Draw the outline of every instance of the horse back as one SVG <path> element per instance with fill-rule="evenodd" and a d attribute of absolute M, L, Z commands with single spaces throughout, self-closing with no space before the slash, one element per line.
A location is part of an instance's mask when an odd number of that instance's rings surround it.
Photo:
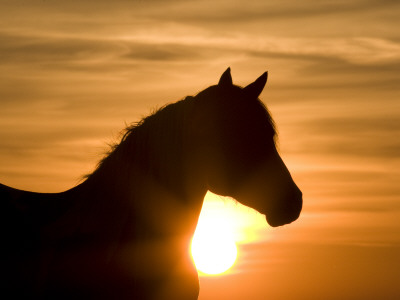
<path fill-rule="evenodd" d="M 0 233 L 2 245 L 0 249 L 0 263 L 1 267 L 0 274 L 0 290 L 5 290 L 19 296 L 28 296 L 32 294 L 40 279 L 40 266 L 43 255 L 43 237 L 41 233 L 43 227 L 50 224 L 67 209 L 62 194 L 46 194 L 30 192 L 12 188 L 6 185 L 0 184 Z M 24 289 L 20 289 L 19 285 L 24 286 Z"/>
<path fill-rule="evenodd" d="M 20 190 L 1 184 L 0 185 L 0 209 L 1 223 L 10 229 L 8 225 L 15 224 L 13 226 L 25 224 L 28 226 L 42 226 L 50 222 L 56 218 L 67 209 L 68 203 L 61 193 L 39 193 Z M 1 230 L 6 228 L 3 226 Z"/>

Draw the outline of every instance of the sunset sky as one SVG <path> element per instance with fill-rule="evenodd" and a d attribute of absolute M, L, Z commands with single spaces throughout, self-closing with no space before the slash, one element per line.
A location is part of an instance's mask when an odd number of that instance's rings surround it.
<path fill-rule="evenodd" d="M 272 229 L 268 225 L 245 228 L 254 238 L 238 244 L 238 259 L 230 273 L 220 276 L 200 276 L 200 300 L 225 299 L 400 299 L 400 8 L 400 2 L 391 0 L 304 1 L 284 0 L 279 1 L 177 0 L 120 1 L 0 0 L 0 182 L 16 188 L 42 192 L 56 192 L 71 188 L 90 172 L 108 149 L 107 144 L 118 140 L 120 131 L 128 124 L 137 121 L 164 104 L 174 102 L 216 83 L 227 67 L 231 67 L 234 84 L 246 85 L 268 70 L 268 83 L 260 97 L 269 108 L 278 127 L 280 152 L 295 181 L 303 192 L 304 206 L 300 219 L 290 225 Z M 229 211 L 233 207 L 258 220 L 261 215 L 237 205 L 231 200 L 219 200 Z"/>

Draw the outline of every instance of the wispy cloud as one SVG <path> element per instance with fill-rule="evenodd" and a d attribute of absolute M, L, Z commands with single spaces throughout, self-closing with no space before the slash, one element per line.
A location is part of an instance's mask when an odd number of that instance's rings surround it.
<path fill-rule="evenodd" d="M 378 117 L 372 115 L 371 117 L 357 117 L 359 116 L 330 118 L 326 117 L 307 122 L 303 125 L 308 135 L 313 137 L 314 142 L 311 140 L 308 141 L 305 151 L 319 151 L 328 152 L 332 155 L 338 155 L 342 156 L 349 155 L 372 157 L 397 158 L 400 152 L 400 140 L 394 137 L 400 137 L 400 125 L 398 121 L 398 116 Z M 324 144 L 320 143 L 321 139 L 324 139 Z"/>

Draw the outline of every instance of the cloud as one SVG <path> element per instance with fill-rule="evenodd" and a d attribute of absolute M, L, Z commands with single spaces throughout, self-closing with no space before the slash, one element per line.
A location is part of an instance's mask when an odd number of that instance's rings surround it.
<path fill-rule="evenodd" d="M 377 10 L 390 9 L 396 6 L 397 2 L 392 0 L 382 1 L 370 0 L 323 2 L 316 4 L 312 1 L 304 1 L 300 2 L 291 0 L 280 1 L 278 2 L 254 1 L 246 3 L 238 3 L 234 4 L 230 1 L 223 0 L 217 1 L 207 0 L 209 1 L 170 1 L 166 3 L 155 1 L 150 2 L 149 5 L 139 5 L 136 1 L 135 6 L 138 10 L 138 16 L 146 14 L 148 17 L 160 20 L 171 20 L 188 23 L 203 24 L 208 22 L 214 25 L 223 23 L 228 24 L 235 23 L 241 25 L 244 23 L 256 23 L 260 21 L 267 21 L 273 19 L 283 19 L 308 18 L 317 16 L 338 15 L 342 16 L 346 14 L 357 12 L 358 14 L 372 11 L 377 12 Z M 164 14 L 166 5 L 168 8 L 168 14 Z M 210 7 L 214 7 L 211 11 Z"/>
<path fill-rule="evenodd" d="M 13 64 L 21 63 L 28 64 L 36 63 L 45 64 L 58 63 L 62 62 L 67 63 L 79 62 L 86 63 L 116 52 L 124 50 L 118 44 L 109 41 L 101 40 L 82 39 L 73 37 L 67 38 L 63 38 L 51 36 L 16 34 L 8 33 L 4 31 L 0 33 L 0 55 L 2 63 Z"/>
<path fill-rule="evenodd" d="M 378 117 L 373 115 L 368 117 L 359 117 L 355 116 L 349 117 L 333 117 L 325 116 L 322 118 L 315 118 L 302 124 L 298 124 L 307 135 L 302 146 L 303 151 L 325 153 L 326 155 L 341 156 L 369 157 L 387 159 L 392 158 L 394 159 L 399 157 L 400 149 L 400 140 L 395 137 L 400 137 L 400 128 L 397 116 Z"/>

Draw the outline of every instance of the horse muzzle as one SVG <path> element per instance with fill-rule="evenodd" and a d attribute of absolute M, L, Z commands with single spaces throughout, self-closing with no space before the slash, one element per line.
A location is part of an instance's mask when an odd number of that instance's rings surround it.
<path fill-rule="evenodd" d="M 269 225 L 273 227 L 276 227 L 291 223 L 299 218 L 302 208 L 302 193 L 296 185 L 292 190 L 285 195 L 285 199 L 281 199 L 270 211 L 266 212 L 266 218 Z"/>

